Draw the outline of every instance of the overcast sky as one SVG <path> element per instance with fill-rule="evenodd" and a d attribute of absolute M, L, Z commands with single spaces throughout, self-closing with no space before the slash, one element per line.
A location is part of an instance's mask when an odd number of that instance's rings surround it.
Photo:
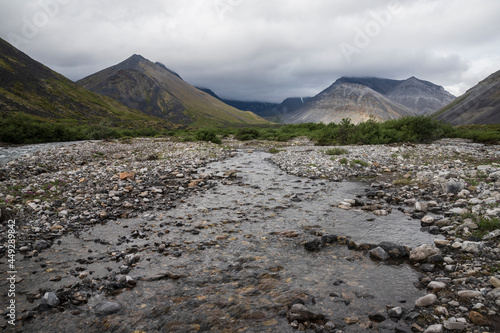
<path fill-rule="evenodd" d="M 152 61 L 163 63 L 193 85 L 210 88 L 223 98 L 279 102 L 287 97 L 314 96 L 342 76 L 369 76 L 403 79 L 413 76 L 441 85 L 455 95 L 460 95 L 490 74 L 500 70 L 500 0 L 401 0 L 397 1 L 375 0 L 143 0 L 0 0 L 0 36 L 35 59 L 73 80 L 77 80 L 120 62 L 134 54 L 139 54 Z"/>

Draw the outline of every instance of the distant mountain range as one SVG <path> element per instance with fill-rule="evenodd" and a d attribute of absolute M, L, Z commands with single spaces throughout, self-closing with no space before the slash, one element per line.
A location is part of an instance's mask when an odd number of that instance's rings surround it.
<path fill-rule="evenodd" d="M 283 122 L 288 123 L 319 122 L 329 123 L 333 122 L 338 123 L 344 118 L 350 118 L 352 122 L 357 123 L 371 119 L 382 121 L 399 118 L 403 116 L 424 115 L 431 114 L 454 100 L 454 96 L 447 92 L 443 87 L 412 77 L 406 80 L 397 80 L 378 78 L 364 78 L 342 77 L 335 82 L 329 87 L 308 101 L 303 105 L 284 117 Z"/>
<path fill-rule="evenodd" d="M 152 62 L 139 55 L 134 55 L 124 61 L 116 65 L 100 71 L 77 82 L 81 86 L 89 90 L 112 98 L 131 108 L 139 110 L 151 116 L 169 120 L 177 124 L 197 126 L 198 127 L 218 125 L 251 124 L 262 124 L 268 122 L 249 111 L 242 111 L 230 106 L 187 83 L 176 73 L 170 70 L 162 64 Z"/>
<path fill-rule="evenodd" d="M 466 91 L 466 93 L 459 97 L 452 103 L 438 111 L 434 116 L 439 120 L 454 125 L 489 124 L 500 124 L 500 70 L 489 76 L 472 88 Z"/>
<path fill-rule="evenodd" d="M 311 97 L 305 97 L 303 98 L 299 97 L 287 98 L 281 104 L 274 103 L 253 101 L 252 102 L 232 100 L 220 98 L 215 92 L 208 88 L 197 88 L 226 103 L 240 110 L 251 111 L 259 116 L 272 121 L 277 121 L 279 122 L 282 117 L 287 114 L 302 106 Z"/>
<path fill-rule="evenodd" d="M 118 125 L 143 124 L 154 122 L 161 126 L 172 126 L 171 122 L 151 117 L 137 110 L 132 109 L 110 98 L 89 91 L 79 86 L 70 80 L 34 60 L 5 41 L 0 38 L 0 113 L 21 112 L 42 118 L 61 121 L 100 122 L 104 120 L 113 122 Z"/>
<path fill-rule="evenodd" d="M 85 78 L 75 83 L 31 58 L 0 38 L 0 115 L 13 112 L 22 112 L 50 120 L 91 123 L 110 122 L 117 126 L 140 125 L 170 127 L 181 125 L 189 125 L 194 127 L 225 126 L 269 123 L 263 117 L 276 121 L 288 123 L 315 122 L 339 122 L 344 118 L 349 118 L 355 123 L 372 119 L 379 121 L 414 115 L 430 115 L 453 125 L 484 124 L 500 124 L 500 71 L 496 72 L 456 99 L 442 87 L 413 77 L 406 80 L 397 80 L 367 77 L 343 77 L 314 97 L 294 97 L 285 99 L 282 103 L 249 102 L 221 99 L 212 90 L 197 88 L 184 81 L 181 76 L 160 63 L 154 63 L 139 55 L 134 55 L 122 62 Z"/>

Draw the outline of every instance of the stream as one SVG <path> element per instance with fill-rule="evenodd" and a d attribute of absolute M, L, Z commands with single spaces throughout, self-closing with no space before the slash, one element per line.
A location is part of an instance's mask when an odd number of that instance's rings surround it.
<path fill-rule="evenodd" d="M 32 296 L 64 287 L 92 286 L 92 280 L 103 281 L 122 273 L 131 277 L 137 283 L 121 289 L 98 290 L 88 289 L 83 302 L 75 302 L 65 311 L 52 310 L 39 312 L 31 319 L 23 320 L 19 332 L 294 332 L 286 316 L 290 304 L 304 303 L 311 312 L 324 315 L 326 321 L 345 332 L 394 331 L 395 323 L 389 319 L 369 329 L 369 315 L 387 312 L 387 306 L 413 309 L 415 300 L 426 293 L 413 286 L 420 274 L 404 262 L 381 263 L 371 260 L 367 253 L 349 250 L 345 243 L 345 237 L 360 243 L 376 244 L 387 241 L 414 247 L 426 243 L 431 244 L 436 236 L 420 231 L 420 221 L 410 219 L 397 209 L 387 216 L 376 217 L 370 212 L 358 210 L 342 210 L 333 206 L 346 199 L 352 199 L 368 190 L 370 185 L 360 182 L 331 182 L 327 180 L 300 178 L 286 174 L 267 160 L 270 154 L 256 151 L 239 151 L 236 157 L 209 165 L 197 172 L 214 174 L 234 170 L 237 177 L 218 181 L 206 192 L 183 200 L 170 210 L 146 212 L 138 218 L 109 221 L 105 224 L 92 226 L 76 235 L 65 235 L 37 257 L 19 259 L 17 268 L 22 279 L 17 283 L 18 309 L 35 309 L 41 301 Z M 304 243 L 327 235 L 337 235 L 340 241 L 327 244 L 318 252 L 305 251 Z M 112 301 L 121 305 L 117 312 L 107 315 L 96 313 L 96 305 L 104 301 Z M 348 326 L 343 319 L 357 316 L 359 323 Z M 132 269 L 122 267 L 127 259 Z"/>

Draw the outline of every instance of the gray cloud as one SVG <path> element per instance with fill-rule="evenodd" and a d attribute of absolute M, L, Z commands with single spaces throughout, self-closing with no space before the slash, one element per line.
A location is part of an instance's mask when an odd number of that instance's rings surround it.
<path fill-rule="evenodd" d="M 288 96 L 311 96 L 321 91 L 341 76 L 373 76 L 402 79 L 414 76 L 442 85 L 455 94 L 460 94 L 497 69 L 500 58 L 500 20 L 496 17 L 500 11 L 500 2 L 493 0 L 468 1 L 462 0 L 445 1 L 429 0 L 408 1 L 362 0 L 345 1 L 335 0 L 288 1 L 268 0 L 150 0 L 143 2 L 132 0 L 22 0 L 18 1 L 0 0 L 0 36 L 13 43 L 27 54 L 71 79 L 76 80 L 117 63 L 137 53 L 153 61 L 159 61 L 178 73 L 191 84 L 207 87 L 226 98 L 279 102 Z"/>

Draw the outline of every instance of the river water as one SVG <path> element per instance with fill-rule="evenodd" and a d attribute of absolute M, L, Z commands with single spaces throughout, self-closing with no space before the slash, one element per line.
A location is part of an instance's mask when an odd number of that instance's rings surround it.
<path fill-rule="evenodd" d="M 38 151 L 44 150 L 65 145 L 76 144 L 83 141 L 75 141 L 71 142 L 56 142 L 39 144 L 23 145 L 4 146 L 0 146 L 0 165 L 4 164 L 10 161 L 20 157 L 34 153 Z"/>
<path fill-rule="evenodd" d="M 366 253 L 349 250 L 342 242 L 326 246 L 318 252 L 306 252 L 303 243 L 326 235 L 349 237 L 356 242 L 376 244 L 385 240 L 411 246 L 433 242 L 434 236 L 420 231 L 420 221 L 409 219 L 395 208 L 390 216 L 374 218 L 372 213 L 361 211 L 345 211 L 332 206 L 345 199 L 352 199 L 365 192 L 369 185 L 358 182 L 333 182 L 300 178 L 288 175 L 266 160 L 270 155 L 264 152 L 240 151 L 236 157 L 209 165 L 198 173 L 218 173 L 236 169 L 238 178 L 219 182 L 205 193 L 185 199 L 171 210 L 148 212 L 139 218 L 114 221 L 92 227 L 78 235 L 67 235 L 38 257 L 20 261 L 18 271 L 23 272 L 19 288 L 20 307 L 34 308 L 40 300 L 29 303 L 22 296 L 81 283 L 75 272 L 87 271 L 91 279 L 102 281 L 120 271 L 124 260 L 116 260 L 118 253 L 137 253 L 140 258 L 128 275 L 138 281 L 134 288 L 106 294 L 102 291 L 88 290 L 89 302 L 61 312 L 56 310 L 39 313 L 32 319 L 24 321 L 18 331 L 36 332 L 294 332 L 286 317 L 287 307 L 299 298 L 312 312 L 322 314 L 346 332 L 377 331 L 358 324 L 344 325 L 344 318 L 356 316 L 362 324 L 369 322 L 368 315 L 375 313 L 386 313 L 387 306 L 412 309 L 417 298 L 426 294 L 413 286 L 419 274 L 405 263 L 380 263 L 372 261 Z M 120 312 L 106 316 L 96 316 L 92 307 L 105 299 L 121 304 Z M 381 326 L 393 331 L 394 323 L 387 319 Z M 59 275 L 60 281 L 49 281 Z"/>

